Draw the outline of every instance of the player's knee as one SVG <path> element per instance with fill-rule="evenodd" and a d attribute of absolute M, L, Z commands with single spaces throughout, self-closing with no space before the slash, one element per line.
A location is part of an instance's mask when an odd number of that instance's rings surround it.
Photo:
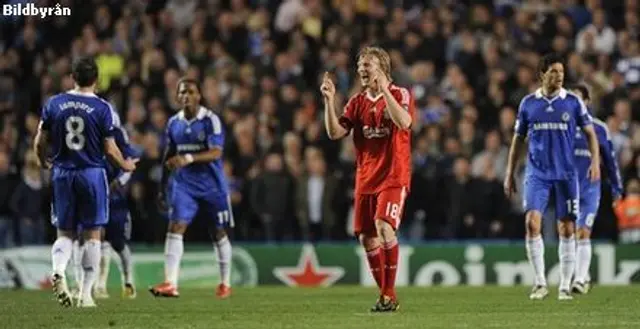
<path fill-rule="evenodd" d="M 590 239 L 591 234 L 591 230 L 589 228 L 585 227 L 580 227 L 577 231 L 577 239 L 580 240 L 585 240 Z"/>
<path fill-rule="evenodd" d="M 219 241 L 227 237 L 227 233 L 226 233 L 225 229 L 221 228 L 216 228 L 214 232 L 214 237 L 215 241 Z"/>
<path fill-rule="evenodd" d="M 70 239 L 74 240 L 75 236 L 75 235 L 74 231 L 66 230 L 60 230 L 60 228 L 57 232 L 57 237 L 66 237 Z"/>
<path fill-rule="evenodd" d="M 378 236 L 384 241 L 386 242 L 394 240 L 396 237 L 396 233 L 392 226 L 387 222 L 379 219 L 375 221 L 376 228 Z"/>
<path fill-rule="evenodd" d="M 540 212 L 533 210 L 526 213 L 526 229 L 529 236 L 536 236 L 540 234 L 541 230 L 541 220 L 542 216 Z"/>
<path fill-rule="evenodd" d="M 84 241 L 93 240 L 97 240 L 101 241 L 102 239 L 102 229 L 98 227 L 99 228 L 88 229 L 84 230 L 82 236 L 83 234 L 83 237 Z"/>
<path fill-rule="evenodd" d="M 379 247 L 380 245 L 379 239 L 377 237 L 363 233 L 360 233 L 358 237 L 361 244 L 364 248 L 366 250 L 371 250 Z"/>
<path fill-rule="evenodd" d="M 558 221 L 558 232 L 560 237 L 569 238 L 574 235 L 575 231 L 575 226 L 573 220 L 569 218 L 564 218 Z"/>
<path fill-rule="evenodd" d="M 183 235 L 186 231 L 188 225 L 184 222 L 180 221 L 170 221 L 168 228 L 168 232 L 170 233 L 179 234 Z"/>
<path fill-rule="evenodd" d="M 123 248 L 124 250 L 125 243 L 124 239 L 118 239 L 114 241 L 112 241 L 110 242 L 112 249 L 118 253 L 122 252 Z"/>

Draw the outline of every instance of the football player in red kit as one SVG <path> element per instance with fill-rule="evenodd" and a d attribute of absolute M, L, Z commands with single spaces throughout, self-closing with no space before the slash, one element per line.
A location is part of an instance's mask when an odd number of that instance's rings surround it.
<path fill-rule="evenodd" d="M 389 54 L 383 49 L 376 47 L 366 47 L 358 54 L 357 71 L 364 90 L 350 98 L 341 116 L 337 116 L 335 101 L 335 85 L 326 72 L 321 87 L 325 105 L 324 113 L 326 129 L 330 139 L 339 139 L 348 135 L 352 129 L 357 158 L 356 163 L 357 168 L 354 205 L 355 209 L 354 231 L 365 250 L 372 274 L 380 290 L 380 296 L 371 311 L 378 312 L 392 312 L 398 309 L 399 305 L 395 290 L 395 282 L 399 251 L 396 232 L 401 220 L 406 197 L 409 191 L 411 176 L 411 126 L 414 113 L 414 105 L 409 91 L 391 83 L 391 66 Z"/>

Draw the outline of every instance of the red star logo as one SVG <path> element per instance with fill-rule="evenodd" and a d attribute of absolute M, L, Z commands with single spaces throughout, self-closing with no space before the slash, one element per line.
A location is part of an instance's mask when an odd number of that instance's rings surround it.
<path fill-rule="evenodd" d="M 307 244 L 302 247 L 302 252 L 296 267 L 278 267 L 274 268 L 273 273 L 276 277 L 289 286 L 296 287 L 326 287 L 331 285 L 341 278 L 344 274 L 344 269 L 341 267 L 321 267 L 318 263 L 317 256 L 314 248 L 312 244 Z"/>

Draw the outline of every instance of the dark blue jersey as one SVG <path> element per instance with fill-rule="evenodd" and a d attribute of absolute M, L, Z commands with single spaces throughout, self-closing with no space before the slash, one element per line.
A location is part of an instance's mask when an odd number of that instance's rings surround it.
<path fill-rule="evenodd" d="M 591 125 L 591 118 L 584 104 L 579 97 L 562 88 L 555 97 L 549 99 L 542 95 L 542 91 L 539 89 L 534 93 L 523 98 L 520 104 L 515 129 L 515 134 L 528 138 L 528 159 L 526 169 L 528 175 L 533 175 L 542 179 L 555 180 L 563 180 L 570 179 L 576 175 L 576 170 L 574 156 L 574 144 L 577 128 Z"/>
<path fill-rule="evenodd" d="M 119 188 L 111 191 L 110 196 L 110 207 L 126 209 L 127 205 L 126 189 L 124 189 L 131 177 L 132 173 L 123 171 L 122 169 L 106 161 L 107 175 L 109 182 L 116 180 L 118 181 Z M 122 126 L 118 114 L 114 112 L 113 115 L 114 129 L 112 135 L 124 158 L 141 158 L 141 152 L 136 149 L 130 144 L 127 132 Z"/>
<path fill-rule="evenodd" d="M 218 115 L 201 106 L 195 118 L 187 121 L 182 110 L 171 118 L 166 127 L 166 145 L 171 149 L 170 153 L 183 155 L 191 153 L 196 153 L 214 148 L 223 148 L 224 142 L 224 132 Z M 176 170 L 172 175 L 174 187 L 178 186 L 193 196 L 204 196 L 213 193 L 228 194 L 228 186 L 224 175 L 222 158 L 220 158 L 209 163 L 193 163 Z"/>
<path fill-rule="evenodd" d="M 602 163 L 607 173 L 607 177 L 611 186 L 613 197 L 622 195 L 622 184 L 610 134 L 608 129 L 605 123 L 598 119 L 593 119 L 594 129 L 598 138 Z M 592 182 L 588 177 L 588 173 L 591 162 L 591 156 L 586 135 L 579 129 L 576 135 L 575 150 L 575 158 L 581 190 L 583 192 L 585 187 L 591 184 L 599 184 L 599 182 Z"/>
<path fill-rule="evenodd" d="M 112 136 L 114 128 L 112 115 L 113 109 L 108 102 L 92 93 L 82 93 L 75 90 L 52 96 L 43 107 L 40 125 L 43 130 L 48 132 L 53 156 L 53 166 L 66 169 L 79 169 L 104 167 L 105 162 L 104 145 L 105 138 Z"/>

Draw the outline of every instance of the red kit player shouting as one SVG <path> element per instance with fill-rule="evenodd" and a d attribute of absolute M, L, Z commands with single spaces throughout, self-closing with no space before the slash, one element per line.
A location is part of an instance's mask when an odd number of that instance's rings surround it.
<path fill-rule="evenodd" d="M 380 290 L 380 297 L 372 309 L 375 312 L 394 312 L 400 307 L 395 292 L 395 282 L 399 251 L 396 231 L 400 222 L 406 197 L 409 190 L 411 175 L 411 128 L 414 105 L 408 90 L 397 86 L 391 83 L 391 66 L 389 54 L 385 50 L 375 47 L 366 47 L 358 54 L 357 71 L 364 90 L 350 98 L 341 116 L 336 115 L 335 94 L 335 86 L 326 72 L 321 88 L 325 104 L 325 126 L 330 139 L 339 139 L 348 135 L 352 129 L 357 156 L 357 171 L 355 187 L 355 210 L 354 231 L 365 250 L 372 274 Z"/>

